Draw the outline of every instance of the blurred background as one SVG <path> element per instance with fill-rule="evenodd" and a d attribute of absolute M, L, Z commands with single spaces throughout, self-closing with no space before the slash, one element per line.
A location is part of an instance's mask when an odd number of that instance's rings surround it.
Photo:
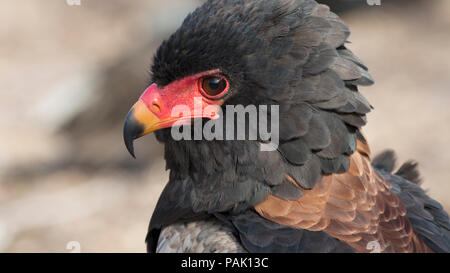
<path fill-rule="evenodd" d="M 147 226 L 157 199 L 168 178 L 162 157 L 162 146 L 151 136 L 138 140 L 136 148 L 138 159 L 134 161 L 125 150 L 122 139 L 122 122 L 128 110 L 149 83 L 149 70 L 153 54 L 161 41 L 180 25 L 184 17 L 203 1 L 197 0 L 80 0 L 80 5 L 68 5 L 78 0 L 50 0 L 44 1 L 2 0 L 0 13 L 0 252 L 70 252 L 66 247 L 70 241 L 80 242 L 82 252 L 144 252 Z M 429 194 L 450 209 L 450 62 L 450 0 L 381 0 L 381 6 L 369 6 L 365 0 L 332 0 L 327 2 L 341 15 L 352 31 L 350 48 L 367 64 L 377 84 L 360 90 L 376 108 L 368 117 L 369 125 L 364 129 L 375 154 L 389 148 L 395 149 L 400 161 L 417 160 Z"/>

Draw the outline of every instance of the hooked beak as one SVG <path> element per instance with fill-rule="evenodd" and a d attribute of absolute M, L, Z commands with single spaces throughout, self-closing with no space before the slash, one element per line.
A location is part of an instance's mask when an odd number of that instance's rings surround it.
<path fill-rule="evenodd" d="M 134 148 L 133 144 L 134 140 L 152 132 L 162 128 L 161 120 L 153 113 L 149 110 L 145 104 L 140 99 L 132 108 L 129 112 L 126 118 L 124 125 L 123 136 L 126 147 L 130 154 L 135 158 Z"/>

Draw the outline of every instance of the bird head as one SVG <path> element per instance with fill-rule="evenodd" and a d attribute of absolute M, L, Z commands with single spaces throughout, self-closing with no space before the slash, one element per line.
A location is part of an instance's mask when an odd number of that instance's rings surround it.
<path fill-rule="evenodd" d="M 166 158 L 168 168 L 189 174 L 196 181 L 216 178 L 228 186 L 227 181 L 258 181 L 257 188 L 265 192 L 272 191 L 274 186 L 281 185 L 287 174 L 302 188 L 311 188 L 325 173 L 342 172 L 348 168 L 349 155 L 355 151 L 359 128 L 365 124 L 365 115 L 372 108 L 358 91 L 357 85 L 369 85 L 373 82 L 362 62 L 345 47 L 350 32 L 345 24 L 325 6 L 313 0 L 287 0 L 265 1 L 243 0 L 210 0 L 186 17 L 179 29 L 167 40 L 163 42 L 155 55 L 152 68 L 152 83 L 144 92 L 127 116 L 124 128 L 124 140 L 129 151 L 134 157 L 133 140 L 157 130 L 157 138 L 166 142 Z M 196 119 L 217 119 L 227 105 L 279 105 L 279 126 L 280 144 L 277 150 L 265 155 L 256 149 L 259 140 L 245 142 L 231 141 L 173 141 L 167 128 L 191 123 Z M 237 197 L 237 203 L 248 197 Z M 199 101 L 201 106 L 196 111 L 195 106 Z M 176 110 L 181 105 L 186 111 Z"/>
<path fill-rule="evenodd" d="M 160 46 L 154 58 L 152 69 L 152 84 L 147 88 L 128 114 L 124 131 L 125 144 L 134 157 L 133 140 L 154 131 L 178 125 L 189 124 L 194 118 L 218 119 L 220 114 L 211 109 L 223 108 L 227 105 L 245 105 L 277 104 L 275 93 L 280 97 L 281 93 L 289 90 L 289 84 L 300 76 L 301 68 L 295 60 L 290 60 L 289 51 L 294 51 L 291 38 L 280 36 L 292 26 L 287 25 L 281 29 L 274 29 L 271 25 L 279 14 L 271 12 L 281 4 L 280 8 L 287 10 L 295 8 L 289 0 L 284 3 L 267 4 L 260 1 L 209 1 L 188 16 L 178 30 Z M 187 107 L 189 111 L 176 111 L 179 106 Z M 194 109 L 196 102 L 201 104 L 198 109 Z M 270 30 L 271 34 L 264 31 Z"/>
<path fill-rule="evenodd" d="M 160 87 L 155 83 L 149 86 L 131 109 L 126 119 L 124 131 L 124 140 L 129 151 L 134 157 L 133 140 L 157 130 L 171 127 L 176 123 L 177 125 L 190 124 L 193 119 L 200 118 L 198 119 L 206 118 L 211 119 L 218 118 L 218 114 L 214 111 L 206 112 L 207 106 L 219 106 L 223 104 L 226 95 L 230 88 L 230 85 L 226 77 L 221 74 L 219 69 L 217 69 L 193 75 L 177 80 L 166 86 Z M 199 109 L 194 109 L 196 102 L 200 104 Z M 177 108 L 181 110 L 174 114 Z"/>

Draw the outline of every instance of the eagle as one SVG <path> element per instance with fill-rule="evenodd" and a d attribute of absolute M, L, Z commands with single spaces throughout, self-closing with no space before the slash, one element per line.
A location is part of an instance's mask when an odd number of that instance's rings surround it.
<path fill-rule="evenodd" d="M 367 122 L 366 115 L 374 108 L 358 90 L 358 86 L 368 86 L 374 83 L 365 64 L 347 48 L 350 31 L 344 22 L 326 6 L 310 0 L 209 0 L 185 18 L 184 22 L 156 51 L 151 69 L 151 84 L 128 113 L 124 126 L 124 140 L 127 148 L 134 157 L 133 140 L 153 132 L 164 147 L 165 168 L 170 170 L 169 180 L 161 194 L 151 219 L 146 240 L 148 252 L 222 252 L 226 253 L 311 252 L 380 252 L 397 253 L 450 251 L 450 218 L 438 202 L 429 197 L 421 187 L 416 162 L 407 162 L 394 173 L 395 155 L 391 150 L 373 158 L 362 128 Z M 242 121 L 246 125 L 243 139 L 176 138 L 173 133 L 182 131 L 189 136 L 195 134 L 198 123 L 202 129 L 210 122 L 229 118 L 228 106 L 253 106 L 267 106 L 266 119 L 278 118 L 271 129 L 278 129 L 278 142 L 273 146 L 272 135 L 268 138 L 261 134 L 254 138 L 247 137 L 258 126 L 245 115 L 233 124 L 213 129 L 223 133 L 232 132 Z M 274 149 L 261 149 L 267 144 Z"/>

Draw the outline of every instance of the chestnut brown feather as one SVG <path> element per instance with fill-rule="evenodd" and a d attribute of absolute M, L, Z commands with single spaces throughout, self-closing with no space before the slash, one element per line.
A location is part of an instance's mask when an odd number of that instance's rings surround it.
<path fill-rule="evenodd" d="M 255 206 L 255 210 L 263 217 L 277 223 L 299 229 L 306 229 L 316 231 L 323 231 L 334 237 L 347 243 L 359 252 L 368 252 L 367 244 L 372 241 L 378 242 L 383 252 L 433 252 L 417 236 L 412 230 L 410 221 L 406 216 L 406 209 L 400 199 L 390 191 L 390 185 L 373 168 L 370 164 L 370 151 L 368 145 L 358 141 L 357 150 L 351 157 L 350 168 L 346 173 L 326 175 L 314 188 L 304 193 L 303 197 L 293 201 L 285 201 L 270 194 L 264 202 Z M 305 207 L 314 207 L 316 211 L 313 215 L 305 211 Z"/>

